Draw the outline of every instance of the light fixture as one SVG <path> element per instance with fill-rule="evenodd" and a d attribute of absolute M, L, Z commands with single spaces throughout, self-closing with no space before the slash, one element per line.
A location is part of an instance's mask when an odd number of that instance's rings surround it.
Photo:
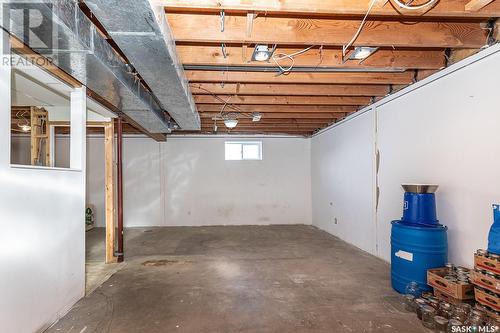
<path fill-rule="evenodd" d="M 238 123 L 238 120 L 236 119 L 225 119 L 224 122 L 225 126 L 230 129 L 232 129 L 236 127 Z"/>
<path fill-rule="evenodd" d="M 251 59 L 253 61 L 261 61 L 259 62 L 267 61 L 270 59 L 275 50 L 275 48 L 274 47 L 270 49 L 267 44 L 257 44 L 253 52 Z"/>
<path fill-rule="evenodd" d="M 354 51 L 349 55 L 348 60 L 363 60 L 367 58 L 371 55 L 376 51 L 377 51 L 378 47 L 355 47 Z"/>
<path fill-rule="evenodd" d="M 253 112 L 252 115 L 252 122 L 257 122 L 261 120 L 262 116 L 263 115 L 259 112 Z"/>
<path fill-rule="evenodd" d="M 23 132 L 27 132 L 31 130 L 31 126 L 30 126 L 26 124 L 22 124 L 24 125 L 20 125 L 20 127 Z"/>

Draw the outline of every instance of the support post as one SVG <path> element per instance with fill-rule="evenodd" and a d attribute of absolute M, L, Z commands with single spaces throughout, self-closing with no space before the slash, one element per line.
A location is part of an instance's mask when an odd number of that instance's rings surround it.
<path fill-rule="evenodd" d="M 39 142 L 37 138 L 38 134 L 38 124 L 37 117 L 35 113 L 36 108 L 32 105 L 30 108 L 30 128 L 31 126 L 30 133 L 31 160 L 30 164 L 33 165 L 37 165 L 38 159 L 38 150 L 39 152 L 38 142 Z"/>
<path fill-rule="evenodd" d="M 105 253 L 106 253 L 105 263 L 113 263 L 118 262 L 114 252 L 115 240 L 115 224 L 114 222 L 115 218 L 114 181 L 113 172 L 114 168 L 113 161 L 114 131 L 114 125 L 112 121 L 104 125 L 105 139 L 104 137 L 105 143 L 104 142 L 105 150 L 105 213 L 106 235 Z"/>
<path fill-rule="evenodd" d="M 122 119 L 118 117 L 117 124 L 117 185 L 118 207 L 118 236 L 117 234 L 118 241 L 117 252 L 118 262 L 123 261 L 123 200 L 122 163 Z"/>

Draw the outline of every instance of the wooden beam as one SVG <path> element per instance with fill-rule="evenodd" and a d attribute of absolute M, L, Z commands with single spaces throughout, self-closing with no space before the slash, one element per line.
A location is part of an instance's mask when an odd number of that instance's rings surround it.
<path fill-rule="evenodd" d="M 326 123 L 334 119 L 343 118 L 345 114 L 337 114 L 333 117 L 325 118 L 313 118 L 303 119 L 294 117 L 286 118 L 271 118 L 263 116 L 260 121 L 254 122 L 251 117 L 242 115 L 241 114 L 238 118 L 239 123 L 243 124 L 260 126 L 263 125 L 274 125 L 272 124 L 280 125 L 284 125 L 289 124 L 293 125 L 300 124 L 307 124 Z M 202 126 L 208 123 L 208 124 L 212 124 L 214 120 L 213 116 L 212 118 L 201 118 Z M 217 121 L 220 121 L 220 117 L 217 117 Z"/>
<path fill-rule="evenodd" d="M 495 0 L 470 0 L 465 6 L 465 10 L 468 11 L 477 11 L 481 9 L 487 5 L 494 1 Z"/>
<path fill-rule="evenodd" d="M 39 140 L 37 139 L 38 131 L 39 126 L 38 125 L 37 117 L 34 112 L 35 108 L 33 105 L 30 109 L 30 125 L 31 129 L 30 129 L 31 155 L 31 165 L 37 165 L 39 145 L 38 144 Z"/>
<path fill-rule="evenodd" d="M 238 125 L 235 129 L 239 131 L 244 130 L 259 132 L 257 131 L 271 131 L 271 130 L 284 132 L 293 131 L 310 131 L 328 126 L 326 124 L 322 126 L 309 126 L 305 127 L 291 126 L 263 126 L 262 127 L 256 126 L 242 126 Z M 202 132 L 204 130 L 213 130 L 213 126 L 207 126 L 201 128 Z M 219 130 L 225 126 L 223 124 L 218 126 Z"/>
<path fill-rule="evenodd" d="M 424 79 L 433 74 L 437 72 L 436 70 L 418 70 L 416 76 L 417 81 L 423 80 Z"/>
<path fill-rule="evenodd" d="M 276 76 L 276 73 L 268 72 L 235 72 L 213 71 L 198 71 L 186 70 L 187 79 L 191 82 L 240 83 L 266 83 L 270 84 L 279 83 L 327 84 L 408 84 L 412 83 L 413 77 L 413 72 L 379 73 L 340 72 L 328 73 L 319 72 L 311 73 L 293 72 L 287 75 L 280 75 Z"/>
<path fill-rule="evenodd" d="M 17 38 L 11 35 L 10 40 L 12 51 L 22 56 L 33 63 L 42 68 L 60 80 L 64 82 L 74 88 L 78 88 L 82 86 L 80 82 L 52 63 L 49 59 L 42 56 L 37 53 L 27 46 L 21 41 Z"/>
<path fill-rule="evenodd" d="M 389 92 L 389 85 L 355 85 L 325 84 L 310 84 L 304 85 L 296 84 L 244 84 L 226 83 L 223 87 L 217 83 L 191 83 L 190 86 L 192 94 L 197 95 L 208 95 L 212 94 L 221 95 L 269 95 L 273 96 L 286 95 L 321 96 L 386 96 Z"/>
<path fill-rule="evenodd" d="M 311 129 L 323 127 L 327 126 L 329 122 L 317 123 L 285 123 L 281 124 L 275 123 L 269 124 L 249 123 L 239 122 L 237 126 L 241 129 L 274 129 L 278 128 L 289 129 Z M 213 128 L 213 122 L 209 123 L 203 124 L 201 128 Z M 222 123 L 218 125 L 224 126 Z"/>
<path fill-rule="evenodd" d="M 104 140 L 105 156 L 105 220 L 106 227 L 105 258 L 106 263 L 114 263 L 118 261 L 114 251 L 115 247 L 115 239 L 116 235 L 115 226 L 115 202 L 114 179 L 113 147 L 114 145 L 114 122 L 108 122 L 104 128 L 105 136 Z"/>
<path fill-rule="evenodd" d="M 330 122 L 333 119 L 329 118 L 303 119 L 291 118 L 281 119 L 267 118 L 263 117 L 259 122 L 253 122 L 251 118 L 247 117 L 243 118 L 239 117 L 239 124 L 256 125 L 293 125 L 300 124 L 298 125 L 307 124 L 322 124 Z M 202 118 L 202 126 L 207 124 L 211 125 L 215 121 L 211 118 Z M 217 121 L 220 122 L 219 118 Z"/>
<path fill-rule="evenodd" d="M 217 132 L 214 132 L 213 129 L 205 129 L 198 131 L 191 131 L 175 132 L 169 136 L 184 135 L 201 135 L 205 134 L 212 135 L 235 135 L 258 134 L 269 135 L 273 134 L 280 135 L 303 136 L 309 136 L 315 131 L 305 130 L 290 130 L 286 131 L 268 130 L 233 130 L 233 131 L 220 127 L 219 127 Z"/>
<path fill-rule="evenodd" d="M 299 119 L 303 120 L 310 119 L 336 119 L 345 117 L 349 112 L 339 112 L 335 113 L 321 112 L 316 112 L 294 113 L 287 113 L 277 112 L 279 113 L 267 112 L 268 113 L 261 112 L 262 118 L 265 119 Z M 200 119 L 211 119 L 220 115 L 220 112 L 200 112 Z"/>
<path fill-rule="evenodd" d="M 349 16 L 362 17 L 366 12 L 371 0 L 289 0 L 283 1 L 255 0 L 251 1 L 245 0 L 161 0 L 167 12 L 177 11 L 181 12 L 218 12 L 222 9 L 229 13 L 244 13 L 248 11 L 263 12 L 270 14 L 288 14 L 328 16 Z M 493 3 L 477 12 L 470 13 L 463 9 L 470 0 L 454 0 L 452 1 L 440 1 L 431 9 L 425 13 L 425 17 L 481 18 L 497 17 L 500 16 L 500 5 L 498 1 Z M 373 7 L 371 14 L 374 16 L 395 17 L 406 16 L 421 16 L 422 12 L 406 11 L 402 10 L 389 4 L 382 6 L 380 4 Z"/>
<path fill-rule="evenodd" d="M 255 112 L 278 113 L 303 113 L 314 112 L 339 113 L 352 112 L 358 109 L 356 106 L 313 106 L 305 105 L 301 106 L 293 105 L 239 105 L 234 108 L 229 104 L 225 109 L 226 112 L 231 112 L 237 110 L 248 113 Z M 199 112 L 221 112 L 221 106 L 212 104 L 198 104 L 197 108 Z"/>
<path fill-rule="evenodd" d="M 246 35 L 249 39 L 252 35 L 253 27 L 253 22 L 257 15 L 252 12 L 248 12 L 250 13 L 247 13 L 247 22 L 246 31 Z"/>
<path fill-rule="evenodd" d="M 249 104 L 259 104 L 263 105 L 267 104 L 276 105 L 364 105 L 369 104 L 371 99 L 370 97 L 350 96 L 337 96 L 333 97 L 327 96 L 241 96 L 233 96 L 228 100 L 232 105 Z M 195 95 L 194 98 L 195 103 L 208 104 L 225 104 L 219 99 L 212 95 Z"/>
<path fill-rule="evenodd" d="M 327 67 L 348 68 L 388 68 L 421 69 L 439 69 L 445 67 L 445 60 L 444 51 L 440 50 L 379 50 L 372 55 L 359 65 L 359 61 L 342 62 L 342 51 L 338 49 L 325 48 L 320 52 L 319 48 L 314 48 L 302 54 L 294 59 L 295 66 Z M 176 49 L 182 64 L 201 65 L 255 66 L 275 66 L 274 62 L 248 62 L 246 57 L 243 53 L 243 48 L 235 46 L 226 46 L 226 57 L 223 56 L 220 46 L 194 45 L 177 45 Z M 290 54 L 300 50 L 297 48 L 277 48 L 276 52 Z M 284 59 L 280 63 L 287 65 L 288 61 Z"/>
<path fill-rule="evenodd" d="M 129 116 L 120 110 L 115 107 L 110 103 L 99 95 L 91 91 L 87 87 L 87 95 L 95 100 L 110 110 L 114 113 L 120 116 L 125 122 L 129 124 L 140 132 L 158 142 L 162 142 L 166 141 L 166 135 L 161 133 L 150 133 L 138 123 Z"/>
<path fill-rule="evenodd" d="M 260 16 L 253 21 L 253 30 L 252 37 L 246 37 L 246 16 L 226 16 L 224 33 L 220 31 L 219 24 L 220 19 L 218 15 L 203 14 L 166 14 L 176 41 L 203 43 L 254 43 L 297 45 L 312 45 L 341 46 L 348 43 L 359 27 L 359 20 L 318 19 L 308 18 L 295 18 Z M 486 33 L 477 22 L 472 23 L 456 22 L 430 22 L 424 21 L 413 24 L 400 21 L 375 21 L 369 20 L 366 24 L 362 32 L 352 46 L 407 47 L 463 48 L 478 48 L 485 44 Z"/>
<path fill-rule="evenodd" d="M 450 55 L 449 54 L 447 65 L 449 66 L 475 54 L 481 50 L 477 49 L 453 49 L 455 50 L 451 50 Z"/>

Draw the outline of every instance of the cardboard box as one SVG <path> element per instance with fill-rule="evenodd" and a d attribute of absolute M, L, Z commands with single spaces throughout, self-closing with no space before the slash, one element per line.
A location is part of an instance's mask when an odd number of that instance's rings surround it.
<path fill-rule="evenodd" d="M 500 280 L 497 279 L 493 277 L 474 271 L 472 273 L 472 282 L 476 285 L 485 289 L 489 290 L 498 294 L 500 294 Z"/>
<path fill-rule="evenodd" d="M 448 303 L 456 305 L 463 303 L 468 303 L 470 304 L 474 302 L 474 300 L 473 299 L 463 300 L 457 299 L 438 290 L 439 289 L 434 289 L 434 296 L 438 298 L 439 300 L 448 302 Z"/>
<path fill-rule="evenodd" d="M 478 288 L 475 288 L 475 298 L 477 302 L 490 308 L 491 308 L 496 311 L 500 311 L 500 298 L 497 296 L 491 295 L 482 290 Z"/>
<path fill-rule="evenodd" d="M 474 299 L 474 286 L 471 284 L 461 284 L 452 282 L 445 279 L 444 277 L 446 274 L 447 268 L 437 268 L 435 269 L 431 269 L 427 271 L 427 284 L 431 286 L 435 289 L 447 295 L 460 300 Z"/>
<path fill-rule="evenodd" d="M 478 256 L 476 253 L 474 256 L 474 263 L 475 267 L 493 272 L 497 274 L 500 274 L 500 264 L 497 260 L 488 258 L 483 256 Z"/>

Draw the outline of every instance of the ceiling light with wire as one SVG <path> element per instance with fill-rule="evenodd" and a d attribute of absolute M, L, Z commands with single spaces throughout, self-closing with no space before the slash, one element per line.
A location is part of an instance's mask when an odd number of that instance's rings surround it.
<path fill-rule="evenodd" d="M 224 124 L 227 128 L 232 129 L 236 127 L 238 123 L 238 120 L 235 118 L 231 119 L 231 118 L 224 120 Z"/>
<path fill-rule="evenodd" d="M 355 47 L 354 51 L 349 55 L 348 60 L 364 60 L 370 56 L 376 51 L 378 50 L 378 47 L 367 47 L 361 46 L 359 47 Z"/>
<path fill-rule="evenodd" d="M 268 45 L 264 44 L 257 44 L 253 52 L 251 59 L 253 61 L 257 61 L 261 62 L 268 61 L 272 56 L 274 52 L 275 48 L 269 48 Z"/>

